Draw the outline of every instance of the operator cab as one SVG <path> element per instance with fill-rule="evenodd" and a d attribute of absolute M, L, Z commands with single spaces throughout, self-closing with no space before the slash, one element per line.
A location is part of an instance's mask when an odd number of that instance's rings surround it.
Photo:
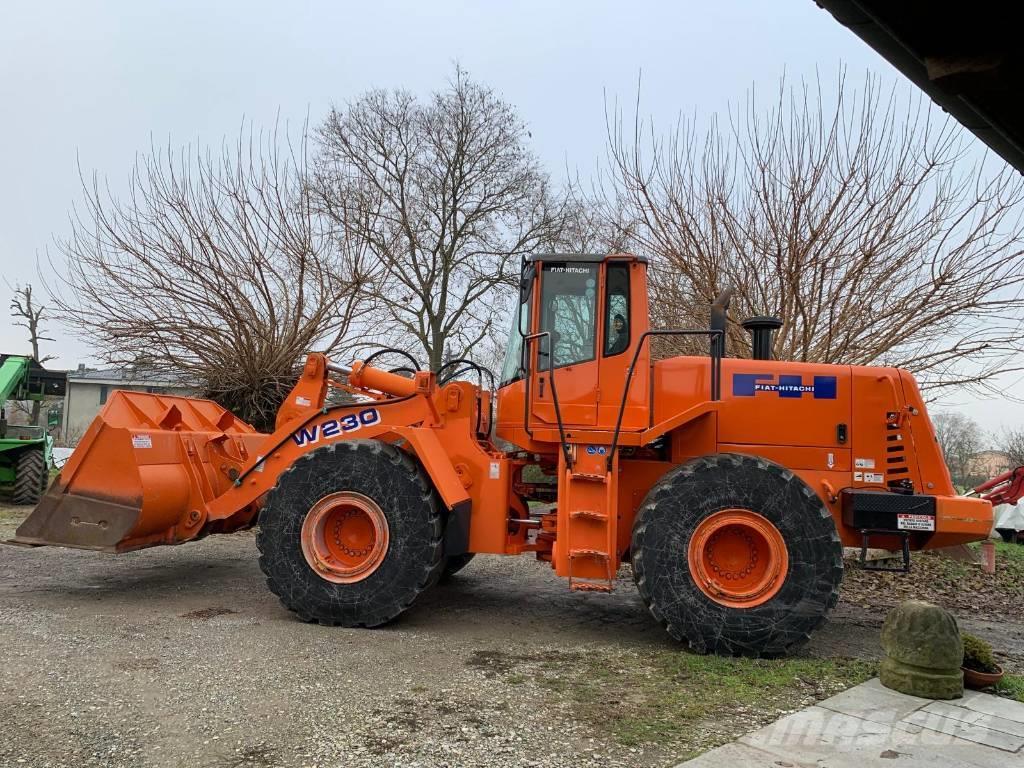
<path fill-rule="evenodd" d="M 513 315 L 500 382 L 497 424 L 499 437 L 527 448 L 532 441 L 560 442 L 559 430 L 584 429 L 611 429 L 619 413 L 627 369 L 638 357 L 624 414 L 624 428 L 640 417 L 646 424 L 648 396 L 648 346 L 638 344 L 648 328 L 646 259 L 627 254 L 595 255 L 537 255 L 523 262 L 517 311 Z"/>

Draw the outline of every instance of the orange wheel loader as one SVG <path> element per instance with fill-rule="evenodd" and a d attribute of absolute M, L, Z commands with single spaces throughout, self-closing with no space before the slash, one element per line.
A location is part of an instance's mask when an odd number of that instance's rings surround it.
<path fill-rule="evenodd" d="M 259 524 L 260 564 L 271 590 L 302 619 L 330 625 L 375 627 L 391 621 L 443 576 L 464 566 L 474 554 L 534 554 L 567 580 L 569 589 L 610 592 L 621 564 L 629 561 L 639 593 L 657 621 L 699 653 L 781 655 L 804 643 L 837 601 L 845 546 L 910 551 L 984 539 L 993 525 L 990 501 L 956 495 L 915 380 L 903 370 L 771 360 L 774 318 L 749 319 L 754 359 L 729 358 L 726 348 L 727 293 L 715 300 L 709 329 L 649 329 L 646 260 L 629 254 L 537 256 L 524 261 L 518 303 L 496 392 L 487 371 L 469 360 L 455 360 L 436 373 L 409 368 L 389 371 L 372 364 L 378 356 L 338 366 L 321 354 L 309 355 L 297 383 L 277 415 L 274 434 L 260 434 L 210 401 L 131 392 L 114 393 L 32 515 L 19 527 L 15 542 L 121 552 L 161 544 L 176 544 Z M 652 360 L 651 339 L 659 336 L 694 337 L 709 353 Z"/>

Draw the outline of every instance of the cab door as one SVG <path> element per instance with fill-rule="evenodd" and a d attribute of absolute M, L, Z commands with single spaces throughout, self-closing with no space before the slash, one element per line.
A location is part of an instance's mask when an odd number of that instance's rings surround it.
<path fill-rule="evenodd" d="M 603 283 L 599 342 L 600 356 L 600 375 L 598 389 L 598 423 L 601 429 L 612 430 L 621 417 L 621 430 L 633 431 L 650 427 L 650 346 L 642 340 L 649 327 L 646 280 L 646 265 L 633 258 L 613 258 L 605 261 L 603 267 Z M 628 371 L 635 358 L 636 364 L 627 385 Z"/>
<path fill-rule="evenodd" d="M 541 262 L 538 329 L 548 334 L 531 345 L 531 427 L 551 428 L 557 425 L 554 396 L 556 391 L 562 422 L 568 426 L 594 426 L 597 422 L 598 375 L 597 340 L 597 300 L 601 271 L 600 262 Z"/>

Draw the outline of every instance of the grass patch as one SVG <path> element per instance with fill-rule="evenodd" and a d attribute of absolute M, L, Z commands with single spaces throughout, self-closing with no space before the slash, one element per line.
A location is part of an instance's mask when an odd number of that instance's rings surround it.
<path fill-rule="evenodd" d="M 753 660 L 703 656 L 664 650 L 648 660 L 632 659 L 633 664 L 589 664 L 584 676 L 566 687 L 575 704 L 581 708 L 581 714 L 596 725 L 608 723 L 617 741 L 630 746 L 646 743 L 678 742 L 696 725 L 714 733 L 719 724 L 734 722 L 744 730 L 749 720 L 770 721 L 778 711 L 798 708 L 869 678 L 874 672 L 873 665 L 852 661 L 796 659 L 782 660 Z"/>
<path fill-rule="evenodd" d="M 1008 674 L 996 685 L 994 689 L 997 694 L 1020 702 L 1024 702 L 1024 675 L 1010 675 Z"/>
<path fill-rule="evenodd" d="M 489 672 L 509 683 L 521 684 L 525 678 L 544 690 L 572 719 L 586 721 L 597 731 L 628 747 L 649 744 L 672 747 L 674 753 L 696 754 L 726 742 L 781 715 L 827 697 L 875 675 L 875 664 L 847 659 L 800 659 L 758 660 L 697 655 L 673 650 L 639 652 L 603 650 L 516 655 L 487 653 Z M 480 656 L 467 663 L 480 667 Z"/>
<path fill-rule="evenodd" d="M 997 566 L 1000 560 L 1004 560 L 1006 565 L 1012 568 L 1024 568 L 1024 545 L 1015 543 L 1009 543 L 1000 540 L 996 542 L 995 547 L 997 558 Z"/>

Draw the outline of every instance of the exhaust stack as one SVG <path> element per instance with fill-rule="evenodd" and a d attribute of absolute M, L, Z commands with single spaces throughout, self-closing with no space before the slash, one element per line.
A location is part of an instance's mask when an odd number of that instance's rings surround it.
<path fill-rule="evenodd" d="M 742 326 L 751 334 L 752 348 L 752 358 L 756 360 L 771 360 L 773 356 L 773 333 L 784 325 L 780 319 L 772 316 L 756 316 L 743 321 Z"/>
<path fill-rule="evenodd" d="M 722 357 L 726 357 L 726 341 L 727 319 L 731 298 L 735 289 L 730 285 L 719 294 L 711 305 L 709 330 L 721 332 L 719 336 L 711 339 L 711 353 L 714 357 L 716 344 Z"/>

